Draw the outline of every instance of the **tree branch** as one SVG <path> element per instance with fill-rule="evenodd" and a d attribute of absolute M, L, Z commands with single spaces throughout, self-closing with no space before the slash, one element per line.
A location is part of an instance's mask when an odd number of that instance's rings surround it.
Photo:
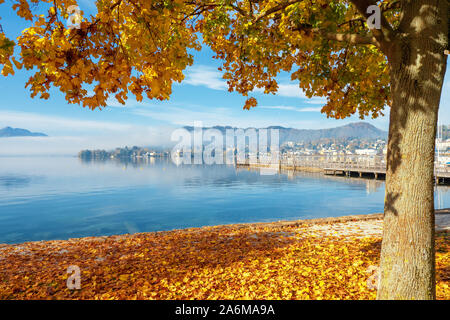
<path fill-rule="evenodd" d="M 396 36 L 395 32 L 383 14 L 381 14 L 381 30 L 375 29 L 371 30 L 379 45 L 381 49 L 385 50 L 387 46 L 394 41 Z M 366 19 L 371 16 L 367 12 L 367 8 L 372 5 L 377 5 L 377 0 L 349 0 L 356 8 L 360 13 Z"/>
<path fill-rule="evenodd" d="M 237 5 L 229 4 L 230 7 L 234 9 L 243 16 L 245 17 L 248 16 L 247 12 L 242 9 Z"/>
<path fill-rule="evenodd" d="M 348 33 L 337 33 L 329 32 L 323 29 L 306 27 L 302 26 L 300 27 L 293 28 L 294 31 L 302 31 L 306 33 L 311 33 L 320 35 L 324 37 L 329 40 L 351 44 L 356 45 L 370 45 L 381 46 L 376 37 L 368 35 L 364 35 Z"/>
<path fill-rule="evenodd" d="M 255 18 L 255 22 L 256 22 L 265 17 L 271 14 L 284 9 L 291 5 L 295 4 L 296 3 L 302 2 L 304 0 L 289 0 L 288 2 L 279 4 L 272 8 L 265 11 L 260 12 L 258 16 Z"/>
<path fill-rule="evenodd" d="M 401 1 L 394 1 L 390 3 L 383 3 L 381 4 L 381 8 L 382 12 L 385 12 L 394 9 L 400 9 L 401 7 Z"/>
<path fill-rule="evenodd" d="M 356 34 L 336 33 L 324 32 L 320 32 L 329 40 L 331 40 L 341 42 L 345 42 L 350 44 L 361 45 L 373 45 L 378 46 L 380 45 L 376 37 L 372 36 L 364 36 Z"/>

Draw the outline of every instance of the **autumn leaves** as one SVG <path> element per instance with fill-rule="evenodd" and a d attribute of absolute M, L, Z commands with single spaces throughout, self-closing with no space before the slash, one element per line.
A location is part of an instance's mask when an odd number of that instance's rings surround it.
<path fill-rule="evenodd" d="M 19 246 L 5 246 L 0 248 L 0 299 L 374 299 L 377 291 L 368 287 L 367 281 L 373 274 L 367 272 L 369 266 L 377 266 L 381 240 L 375 237 L 365 238 L 355 238 L 338 235 L 327 235 L 305 226 L 257 226 L 211 227 L 178 231 L 60 241 L 27 243 Z M 437 240 L 437 290 L 439 299 L 449 299 L 450 295 L 448 266 L 450 262 L 450 237 L 441 234 Z M 81 290 L 68 290 L 66 284 L 68 275 L 65 271 L 70 264 L 80 266 Z"/>
<path fill-rule="evenodd" d="M 360 46 L 327 37 L 329 33 L 358 34 L 368 33 L 364 23 L 346 23 L 358 20 L 359 14 L 356 8 L 343 2 L 315 1 L 294 1 L 281 4 L 276 0 L 215 3 L 200 1 L 97 1 L 97 14 L 77 21 L 77 28 L 65 28 L 75 1 L 69 0 L 48 1 L 45 14 L 35 12 L 30 5 L 37 0 L 20 0 L 12 7 L 18 15 L 32 22 L 17 39 L 17 46 L 20 50 L 20 61 L 15 60 L 12 54 L 14 47 L 13 42 L 4 39 L 4 34 L 0 34 L 0 64 L 4 64 L 2 73 L 6 75 L 14 73 L 14 66 L 37 70 L 27 83 L 32 95 L 48 99 L 50 86 L 55 86 L 64 94 L 68 103 L 77 103 L 90 108 L 105 107 L 110 96 L 123 103 L 133 94 L 139 102 L 146 96 L 150 99 L 170 99 L 173 82 L 182 82 L 184 69 L 193 63 L 193 50 L 199 50 L 202 45 L 208 45 L 215 53 L 215 57 L 223 62 L 221 69 L 231 91 L 236 91 L 248 98 L 243 108 L 249 109 L 257 105 L 256 99 L 248 96 L 257 88 L 267 94 L 277 93 L 277 76 L 283 72 L 291 73 L 291 80 L 299 82 L 299 91 L 304 90 L 307 96 L 327 97 L 328 101 L 322 111 L 331 117 L 342 118 L 358 112 L 360 116 L 380 116 L 385 105 L 389 104 L 389 78 L 385 56 L 374 46 Z M 311 26 L 307 29 L 297 28 L 304 25 Z M 311 32 L 311 27 L 321 32 Z"/>

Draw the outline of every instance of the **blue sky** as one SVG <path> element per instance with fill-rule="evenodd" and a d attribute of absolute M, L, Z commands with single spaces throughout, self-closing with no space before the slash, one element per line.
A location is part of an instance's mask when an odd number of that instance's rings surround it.
<path fill-rule="evenodd" d="M 325 101 L 319 98 L 307 99 L 294 81 L 290 83 L 288 75 L 279 77 L 280 89 L 276 96 L 255 93 L 259 106 L 250 111 L 242 110 L 246 98 L 234 93 L 228 93 L 226 84 L 217 68 L 220 63 L 212 58 L 212 52 L 206 48 L 195 55 L 194 65 L 185 71 L 185 81 L 181 84 L 175 84 L 170 101 L 161 102 L 145 99 L 140 103 L 131 98 L 124 107 L 112 99 L 106 109 L 93 111 L 74 105 L 67 104 L 62 94 L 53 89 L 50 100 L 32 99 L 29 92 L 24 85 L 31 73 L 20 69 L 14 76 L 4 77 L 0 76 L 0 128 L 7 126 L 18 127 L 49 134 L 51 138 L 25 138 L 3 139 L 0 143 L 0 154 L 45 153 L 73 153 L 82 148 L 112 148 L 116 146 L 162 144 L 167 142 L 174 127 L 185 125 L 193 125 L 194 121 L 201 121 L 204 126 L 221 125 L 229 125 L 241 127 L 264 127 L 272 125 L 310 129 L 334 127 L 361 120 L 356 116 L 342 120 L 328 119 L 320 110 Z M 9 11 L 9 3 L 0 5 L 0 23 L 8 36 L 14 39 L 26 24 Z M 441 123 L 450 124 L 450 72 L 447 73 L 442 99 L 440 115 Z M 373 120 L 366 120 L 385 131 L 388 127 L 388 116 Z M 89 0 L 81 0 L 80 4 L 81 10 L 88 11 L 92 9 Z"/>

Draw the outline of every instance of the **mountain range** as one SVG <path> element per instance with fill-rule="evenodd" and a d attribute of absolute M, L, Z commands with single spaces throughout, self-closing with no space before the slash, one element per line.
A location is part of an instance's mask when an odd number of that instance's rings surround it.
<path fill-rule="evenodd" d="M 272 126 L 263 129 L 278 129 L 280 137 L 280 144 L 288 141 L 308 143 L 318 141 L 325 139 L 339 139 L 344 140 L 356 138 L 357 139 L 387 139 L 387 132 L 379 129 L 369 123 L 363 122 L 357 122 L 333 128 L 325 129 L 302 129 L 288 128 L 280 126 Z M 0 130 L 0 137 L 24 137 L 28 136 L 35 137 L 44 137 L 48 135 L 38 132 L 32 132 L 26 129 L 6 127 Z M 215 126 L 211 129 L 217 129 L 225 135 L 226 129 L 239 129 L 229 126 Z M 183 127 L 189 131 L 193 131 L 195 127 L 189 126 Z"/>
<path fill-rule="evenodd" d="M 10 137 L 25 137 L 29 136 L 34 137 L 46 137 L 47 135 L 43 133 L 36 132 L 32 132 L 28 130 L 19 128 L 6 127 L 2 129 L 0 129 L 0 138 L 3 137 L 5 138 Z"/>
<path fill-rule="evenodd" d="M 388 132 L 381 130 L 370 124 L 365 122 L 357 122 L 333 128 L 325 129 L 303 129 L 287 128 L 280 126 L 273 126 L 263 129 L 279 129 L 280 143 L 291 141 L 296 143 L 301 142 L 306 143 L 319 141 L 325 139 L 340 139 L 344 140 L 351 139 L 387 139 Z M 215 126 L 211 129 L 216 129 L 225 134 L 227 129 L 238 129 L 230 126 Z M 195 128 L 191 126 L 186 126 L 185 129 L 192 132 Z"/>

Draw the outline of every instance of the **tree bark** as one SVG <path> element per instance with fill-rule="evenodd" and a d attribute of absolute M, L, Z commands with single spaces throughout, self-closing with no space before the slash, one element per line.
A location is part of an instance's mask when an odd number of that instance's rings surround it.
<path fill-rule="evenodd" d="M 434 169 L 435 143 L 439 105 L 447 62 L 444 50 L 448 43 L 448 0 L 416 0 L 414 1 L 402 1 L 403 11 L 396 41 L 392 44 L 387 54 L 390 66 L 392 105 L 390 112 L 389 136 L 387 155 L 387 166 L 383 237 L 380 264 L 380 278 L 377 299 L 435 299 L 434 196 Z"/>

